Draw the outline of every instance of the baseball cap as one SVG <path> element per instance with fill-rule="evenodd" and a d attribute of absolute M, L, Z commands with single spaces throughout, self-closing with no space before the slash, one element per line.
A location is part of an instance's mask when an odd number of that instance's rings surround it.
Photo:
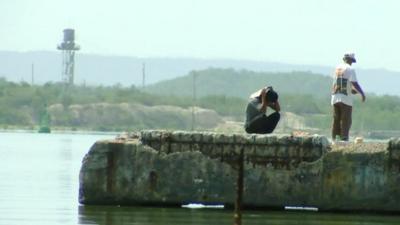
<path fill-rule="evenodd" d="M 353 63 L 357 63 L 356 62 L 355 54 L 353 53 L 345 53 L 343 59 L 351 59 Z"/>

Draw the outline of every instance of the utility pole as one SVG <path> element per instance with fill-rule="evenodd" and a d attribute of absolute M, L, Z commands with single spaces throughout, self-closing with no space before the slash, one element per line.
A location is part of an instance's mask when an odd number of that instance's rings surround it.
<path fill-rule="evenodd" d="M 241 225 L 242 223 L 242 210 L 243 192 L 244 180 L 243 182 L 244 168 L 244 148 L 242 145 L 240 148 L 240 153 L 238 156 L 237 165 L 238 173 L 237 175 L 236 192 L 235 206 L 234 213 L 234 225 Z"/>
<path fill-rule="evenodd" d="M 31 86 L 35 85 L 34 84 L 34 63 L 32 63 L 31 68 Z"/>
<path fill-rule="evenodd" d="M 196 80 L 197 76 L 196 72 L 192 72 L 193 78 L 193 88 L 192 86 L 193 93 L 192 110 L 192 125 L 191 129 L 192 131 L 195 130 L 195 113 L 196 97 Z"/>
<path fill-rule="evenodd" d="M 142 63 L 142 88 L 145 89 L 145 63 Z"/>

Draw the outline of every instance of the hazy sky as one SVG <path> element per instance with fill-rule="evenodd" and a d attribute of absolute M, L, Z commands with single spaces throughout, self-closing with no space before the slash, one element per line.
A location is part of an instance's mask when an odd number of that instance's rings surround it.
<path fill-rule="evenodd" d="M 400 71 L 399 55 L 400 51 L 400 35 L 399 22 L 400 1 L 396 0 L 139 0 L 68 0 L 0 0 L 0 50 L 23 51 L 34 51 L 39 50 L 56 51 L 56 45 L 62 41 L 64 28 L 74 28 L 76 32 L 76 41 L 82 48 L 81 52 L 108 55 L 120 55 L 142 57 L 186 57 L 243 59 L 304 64 L 334 65 L 339 62 L 344 52 L 349 51 L 355 52 L 358 60 L 357 66 L 364 68 L 384 68 Z"/>

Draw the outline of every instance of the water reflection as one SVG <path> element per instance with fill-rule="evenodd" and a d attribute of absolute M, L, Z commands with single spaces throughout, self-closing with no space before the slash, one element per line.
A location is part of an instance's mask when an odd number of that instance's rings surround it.
<path fill-rule="evenodd" d="M 58 146 L 54 146 L 53 151 L 57 153 L 57 160 L 60 164 L 57 169 L 59 170 L 57 174 L 58 184 L 59 188 L 58 188 L 60 196 L 72 196 L 74 192 L 73 188 L 75 188 L 72 181 L 76 180 L 75 174 L 78 173 L 74 171 L 73 165 L 74 159 L 73 155 L 74 149 L 72 145 L 73 143 L 73 139 L 67 136 L 59 140 Z"/>
<path fill-rule="evenodd" d="M 204 209 L 200 210 L 192 210 L 177 208 L 162 208 L 140 207 L 127 207 L 105 206 L 79 206 L 79 224 L 96 224 L 119 225 L 139 224 L 142 225 L 196 225 L 217 225 L 232 224 L 232 215 L 230 211 L 226 210 L 208 210 Z"/>
<path fill-rule="evenodd" d="M 172 208 L 127 207 L 107 206 L 79 206 L 79 224 L 86 224 L 129 225 L 133 224 L 148 225 L 229 225 L 233 224 L 232 211 L 228 210 L 214 209 L 194 209 Z M 254 225 L 262 224 L 275 225 L 365 225 L 396 225 L 400 224 L 400 217 L 396 215 L 352 214 L 345 214 L 313 212 L 270 211 L 245 211 L 243 219 L 243 224 Z"/>

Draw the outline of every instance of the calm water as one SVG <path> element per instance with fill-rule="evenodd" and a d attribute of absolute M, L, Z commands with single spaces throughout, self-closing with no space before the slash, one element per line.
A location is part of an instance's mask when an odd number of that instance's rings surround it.
<path fill-rule="evenodd" d="M 113 138 L 113 135 L 51 134 L 9 133 L 0 133 L 0 225 L 49 224 L 61 224 L 65 225 L 82 224 L 96 224 L 119 225 L 135 224 L 140 225 L 185 225 L 189 224 L 210 225 L 219 225 L 232 224 L 232 214 L 230 210 L 213 209 L 153 208 L 102 206 L 83 206 L 78 204 L 78 176 L 82 158 L 96 140 Z M 356 225 L 400 225 L 400 216 L 357 214 L 333 214 L 310 212 L 245 211 L 243 224 L 250 225 L 260 224 L 283 225 L 337 225 L 341 224 Z"/>

